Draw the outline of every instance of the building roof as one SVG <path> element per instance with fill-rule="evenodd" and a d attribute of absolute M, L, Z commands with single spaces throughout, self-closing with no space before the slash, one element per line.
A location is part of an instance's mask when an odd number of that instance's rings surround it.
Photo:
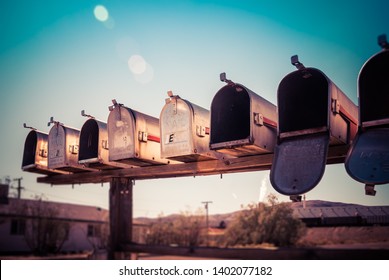
<path fill-rule="evenodd" d="M 81 221 L 85 222 L 89 221 L 94 222 L 108 222 L 109 218 L 109 212 L 108 210 L 97 207 L 81 205 L 40 200 L 34 200 L 10 198 L 8 200 L 8 204 L 0 204 L 0 216 L 19 216 L 30 217 L 35 216 L 46 217 L 53 217 L 54 212 L 56 218 L 75 221 Z M 40 210 L 38 215 L 38 209 Z"/>

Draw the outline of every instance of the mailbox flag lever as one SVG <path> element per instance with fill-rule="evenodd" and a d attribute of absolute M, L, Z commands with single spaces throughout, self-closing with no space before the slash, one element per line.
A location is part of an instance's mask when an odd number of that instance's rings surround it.
<path fill-rule="evenodd" d="M 389 44 L 387 40 L 386 34 L 381 34 L 383 35 L 378 36 L 378 43 L 384 50 L 388 50 L 389 48 Z"/>
<path fill-rule="evenodd" d="M 303 78 L 307 78 L 311 77 L 311 75 L 303 64 L 299 61 L 298 56 L 299 55 L 293 55 L 291 58 L 291 64 L 295 66 L 297 69 L 303 73 Z"/>

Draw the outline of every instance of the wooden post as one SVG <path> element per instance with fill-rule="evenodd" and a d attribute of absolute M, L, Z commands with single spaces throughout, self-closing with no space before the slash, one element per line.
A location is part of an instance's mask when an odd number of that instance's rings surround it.
<path fill-rule="evenodd" d="M 115 254 L 122 251 L 121 244 L 124 243 L 128 243 L 132 241 L 132 224 L 133 186 L 132 179 L 128 178 L 120 178 L 116 177 L 111 179 L 110 185 L 109 198 L 110 224 L 110 248 L 108 256 L 109 259 L 115 259 L 120 254 Z"/>

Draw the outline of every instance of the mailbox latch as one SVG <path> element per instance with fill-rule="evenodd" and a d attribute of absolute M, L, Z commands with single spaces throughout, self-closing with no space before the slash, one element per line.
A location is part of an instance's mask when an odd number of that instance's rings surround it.
<path fill-rule="evenodd" d="M 211 128 L 207 127 L 196 125 L 196 135 L 200 137 L 205 137 L 205 136 L 210 134 L 210 129 Z"/>
<path fill-rule="evenodd" d="M 39 156 L 45 158 L 47 158 L 48 153 L 46 149 L 40 149 L 39 152 Z"/>
<path fill-rule="evenodd" d="M 102 140 L 102 147 L 103 149 L 108 150 L 109 148 L 108 144 L 108 140 Z"/>
<path fill-rule="evenodd" d="M 69 152 L 72 154 L 78 154 L 79 146 L 77 145 L 69 145 Z"/>
<path fill-rule="evenodd" d="M 138 140 L 142 142 L 147 142 L 148 138 L 148 133 L 143 131 L 139 131 L 138 136 Z"/>

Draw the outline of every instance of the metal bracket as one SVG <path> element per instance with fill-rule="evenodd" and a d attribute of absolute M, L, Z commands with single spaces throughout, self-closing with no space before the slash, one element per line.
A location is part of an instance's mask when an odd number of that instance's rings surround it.
<path fill-rule="evenodd" d="M 226 73 L 224 72 L 220 74 L 220 81 L 225 82 L 229 85 L 233 85 L 236 84 L 232 81 L 226 78 Z"/>
<path fill-rule="evenodd" d="M 47 125 L 48 126 L 50 126 L 51 124 L 60 125 L 64 125 L 58 121 L 56 121 L 55 122 L 54 117 L 50 117 L 50 119 Z"/>
<path fill-rule="evenodd" d="M 382 49 L 387 50 L 389 49 L 389 44 L 387 40 L 386 34 L 381 34 L 383 35 L 379 35 L 378 38 L 378 42 L 379 46 L 383 47 L 382 48 Z"/>
<path fill-rule="evenodd" d="M 299 55 L 293 55 L 291 58 L 291 64 L 295 66 L 297 69 L 303 73 L 303 78 L 308 78 L 312 76 L 308 71 L 304 65 L 299 61 L 298 56 Z"/>
<path fill-rule="evenodd" d="M 114 108 L 119 106 L 120 107 L 124 105 L 120 103 L 117 103 L 116 99 L 112 99 L 112 103 L 114 104 L 108 107 L 109 111 L 112 111 Z"/>
<path fill-rule="evenodd" d="M 179 98 L 179 96 L 178 95 L 174 95 L 172 91 L 171 90 L 167 92 L 167 93 L 169 97 L 169 98 L 165 100 L 165 104 L 172 103 L 173 107 L 173 114 L 177 114 L 177 98 Z"/>
<path fill-rule="evenodd" d="M 289 196 L 290 200 L 293 202 L 301 202 L 302 200 L 302 196 L 300 195 L 293 195 Z"/>
<path fill-rule="evenodd" d="M 90 118 L 95 119 L 95 117 L 91 115 L 85 113 L 85 110 L 82 110 L 81 112 L 81 116 Z"/>
<path fill-rule="evenodd" d="M 366 184 L 365 187 L 365 195 L 374 196 L 376 195 L 376 191 L 374 190 L 375 186 L 376 185 L 370 184 Z"/>
<path fill-rule="evenodd" d="M 25 125 L 27 124 L 25 123 L 24 122 L 23 127 L 26 128 L 36 131 L 37 129 L 33 127 Z"/>

